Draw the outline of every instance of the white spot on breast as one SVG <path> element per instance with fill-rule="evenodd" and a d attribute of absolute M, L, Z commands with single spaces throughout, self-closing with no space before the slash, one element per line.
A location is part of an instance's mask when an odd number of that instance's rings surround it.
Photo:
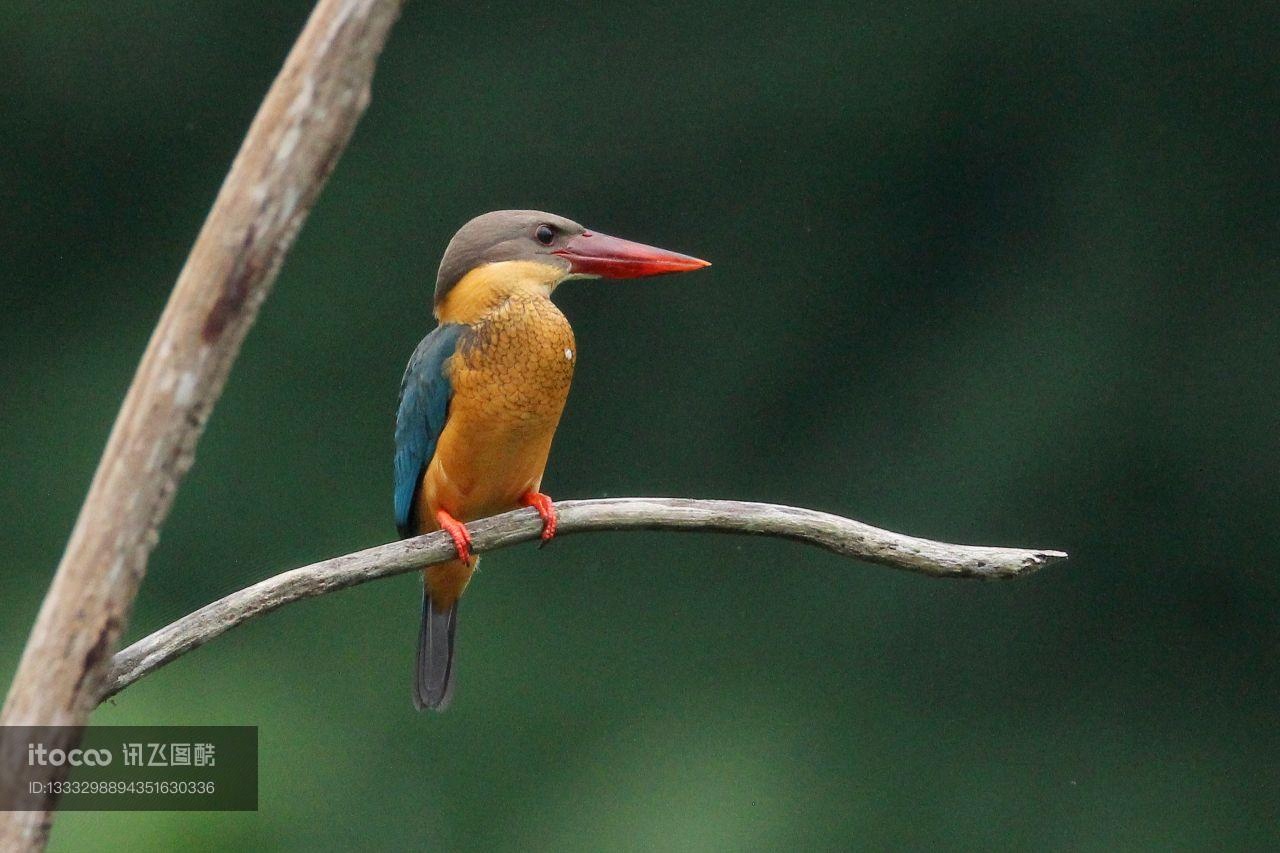
<path fill-rule="evenodd" d="M 571 348 L 564 348 L 564 355 L 567 361 L 573 361 L 574 353 Z"/>

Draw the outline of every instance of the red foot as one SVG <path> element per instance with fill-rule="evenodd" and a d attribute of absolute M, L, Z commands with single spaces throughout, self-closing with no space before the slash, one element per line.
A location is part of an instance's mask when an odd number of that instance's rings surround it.
<path fill-rule="evenodd" d="M 543 546 L 556 535 L 557 523 L 557 516 L 553 501 L 548 495 L 538 492 L 528 492 L 522 498 L 523 503 L 536 509 L 543 521 L 543 528 L 541 536 L 542 541 L 539 547 Z"/>
<path fill-rule="evenodd" d="M 449 534 L 454 543 L 459 559 L 468 564 L 472 563 L 474 559 L 471 553 L 471 537 L 465 525 L 443 510 L 438 510 L 435 516 L 441 528 Z"/>

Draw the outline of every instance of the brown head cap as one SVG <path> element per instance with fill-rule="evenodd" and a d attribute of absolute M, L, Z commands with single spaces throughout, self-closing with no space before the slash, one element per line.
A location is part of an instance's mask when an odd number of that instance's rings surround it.
<path fill-rule="evenodd" d="M 569 219 L 550 213 L 532 210 L 504 210 L 483 214 L 469 221 L 451 239 L 442 258 L 438 274 L 433 303 L 438 306 L 453 287 L 471 270 L 484 264 L 504 261 L 521 260 L 535 261 L 561 267 L 568 273 L 570 262 L 552 252 L 568 240 L 585 232 L 584 227 Z"/>

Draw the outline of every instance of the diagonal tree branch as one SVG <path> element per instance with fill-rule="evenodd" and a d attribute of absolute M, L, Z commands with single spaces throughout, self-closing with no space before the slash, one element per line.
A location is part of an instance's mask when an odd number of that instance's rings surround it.
<path fill-rule="evenodd" d="M 65 726 L 50 747 L 73 748 L 92 709 L 99 704 L 111 655 L 125 626 L 151 551 L 181 479 L 192 464 L 195 446 L 249 329 L 281 263 L 367 105 L 372 73 L 403 0 L 319 0 L 260 108 L 182 270 L 124 400 L 64 554 L 31 633 L 0 718 L 7 725 Z M 40 850 L 46 843 L 57 796 L 49 793 L 42 802 L 43 811 L 0 811 L 0 851 Z M 0 806 L 9 801 L 24 764 L 25 747 L 0 736 Z M 65 780 L 69 767 L 49 765 L 37 783 Z"/>
<path fill-rule="evenodd" d="M 557 502 L 559 537 L 577 532 L 639 530 L 707 531 L 779 537 L 814 545 L 841 555 L 940 578 L 1004 579 L 1023 576 L 1068 556 L 1063 552 L 949 544 L 898 534 L 843 517 L 805 509 L 761 503 L 671 498 L 621 498 Z M 405 573 L 453 558 L 453 543 L 445 533 L 437 532 L 341 556 L 279 574 L 213 602 L 129 646 L 114 657 L 104 698 L 114 695 L 137 680 L 242 623 L 299 600 L 315 597 L 377 579 Z M 538 538 L 542 522 L 533 509 L 522 509 L 468 524 L 475 552 L 491 551 Z"/>

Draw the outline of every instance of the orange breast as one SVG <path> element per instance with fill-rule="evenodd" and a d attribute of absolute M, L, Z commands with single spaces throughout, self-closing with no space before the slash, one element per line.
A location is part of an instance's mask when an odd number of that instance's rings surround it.
<path fill-rule="evenodd" d="M 568 394 L 576 358 L 576 345 L 567 319 L 544 294 L 515 293 L 484 314 L 461 339 L 458 351 L 447 364 L 453 392 L 446 423 L 434 456 L 424 473 L 418 511 L 423 530 L 436 529 L 435 512 L 441 508 L 464 522 L 518 507 L 525 492 L 538 491 L 555 431 Z"/>

